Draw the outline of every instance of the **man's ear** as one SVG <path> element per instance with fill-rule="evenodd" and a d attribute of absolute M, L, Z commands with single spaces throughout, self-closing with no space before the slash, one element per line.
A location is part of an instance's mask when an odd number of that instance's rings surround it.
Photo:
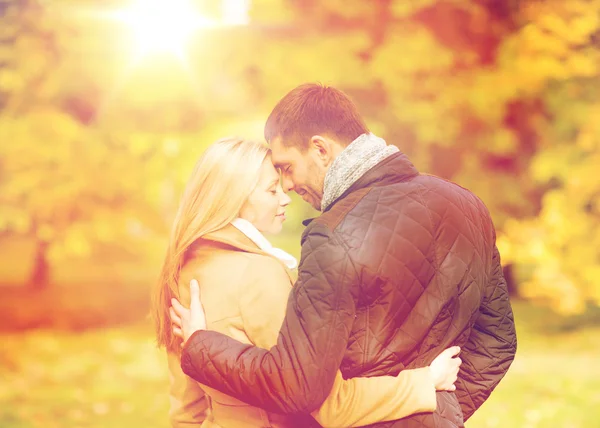
<path fill-rule="evenodd" d="M 329 166 L 333 159 L 333 150 L 332 141 L 325 137 L 318 135 L 313 135 L 310 140 L 310 148 L 313 149 L 313 153 L 317 159 L 321 162 L 323 166 Z"/>

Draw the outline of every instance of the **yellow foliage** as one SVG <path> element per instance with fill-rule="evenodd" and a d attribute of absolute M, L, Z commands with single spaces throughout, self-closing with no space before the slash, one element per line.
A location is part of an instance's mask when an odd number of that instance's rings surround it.
<path fill-rule="evenodd" d="M 524 283 L 521 290 L 524 297 L 532 299 L 539 299 L 543 301 L 548 301 L 560 314 L 571 315 L 580 313 L 585 309 L 584 298 L 580 290 L 572 280 L 566 276 L 557 268 L 547 263 L 543 268 L 537 268 L 534 273 L 532 279 Z"/>
<path fill-rule="evenodd" d="M 549 302 L 562 312 L 580 311 L 587 300 L 599 301 L 600 231 L 600 133 L 599 74 L 600 50 L 593 42 L 600 28 L 600 0 L 520 2 L 520 10 L 504 9 L 503 14 L 486 2 L 422 0 L 382 2 L 375 8 L 370 2 L 292 2 L 284 0 L 255 0 L 251 2 L 251 25 L 198 31 L 183 48 L 185 62 L 173 56 L 150 56 L 136 62 L 127 40 L 127 29 L 110 22 L 72 14 L 76 3 L 44 5 L 22 11 L 16 2 L 0 20 L 0 37 L 14 42 L 0 43 L 0 229 L 52 240 L 48 257 L 54 260 L 71 255 L 90 256 L 98 245 L 115 245 L 137 253 L 140 247 L 163 245 L 180 193 L 200 153 L 215 139 L 235 135 L 262 140 L 264 120 L 282 95 L 302 82 L 316 81 L 342 88 L 355 98 L 372 129 L 406 152 L 423 172 L 441 173 L 474 191 L 487 204 L 499 229 L 498 242 L 504 263 L 513 263 L 532 273 L 523 281 L 523 294 Z M 299 203 L 290 216 L 297 222 L 309 212 Z M 385 20 L 378 21 L 379 7 L 384 7 Z"/>
<path fill-rule="evenodd" d="M 393 0 L 391 8 L 393 14 L 398 17 L 409 17 L 420 10 L 431 6 L 435 4 L 437 0 L 413 0 L 409 1 L 401 0 Z"/>

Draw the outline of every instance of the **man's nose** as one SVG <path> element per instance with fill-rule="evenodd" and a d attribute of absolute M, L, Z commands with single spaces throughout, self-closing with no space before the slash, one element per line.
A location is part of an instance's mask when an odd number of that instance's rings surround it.
<path fill-rule="evenodd" d="M 294 190 L 294 186 L 293 182 L 290 178 L 286 177 L 284 177 L 282 181 L 283 189 L 286 193 L 288 193 Z"/>

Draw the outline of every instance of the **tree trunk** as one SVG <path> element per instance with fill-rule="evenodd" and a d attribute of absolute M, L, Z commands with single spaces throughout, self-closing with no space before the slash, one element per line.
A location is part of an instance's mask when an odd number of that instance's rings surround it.
<path fill-rule="evenodd" d="M 28 288 L 35 290 L 42 290 L 48 288 L 50 277 L 50 267 L 47 258 L 47 253 L 49 245 L 49 242 L 38 239 L 34 257 L 34 262 L 30 278 L 28 284 Z"/>

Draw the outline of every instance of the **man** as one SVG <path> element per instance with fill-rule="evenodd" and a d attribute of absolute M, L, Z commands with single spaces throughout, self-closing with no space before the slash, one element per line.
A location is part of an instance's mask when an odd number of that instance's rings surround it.
<path fill-rule="evenodd" d="M 512 312 L 502 271 L 491 218 L 483 203 L 469 191 L 437 177 L 420 174 L 402 152 L 370 133 L 350 98 L 334 88 L 307 83 L 291 91 L 276 106 L 267 121 L 264 134 L 272 149 L 272 160 L 281 171 L 285 190 L 295 192 L 323 214 L 305 224 L 298 280 L 290 297 L 277 345 L 269 351 L 243 344 L 216 332 L 201 330 L 189 336 L 182 353 L 182 370 L 193 379 L 256 406 L 280 413 L 308 413 L 319 407 L 331 389 L 338 367 L 346 377 L 393 375 L 406 368 L 426 366 L 442 350 L 452 345 L 461 346 L 463 364 L 455 392 L 439 392 L 436 413 L 422 414 L 378 426 L 459 427 L 484 402 L 508 370 L 516 351 L 516 337 Z"/>

